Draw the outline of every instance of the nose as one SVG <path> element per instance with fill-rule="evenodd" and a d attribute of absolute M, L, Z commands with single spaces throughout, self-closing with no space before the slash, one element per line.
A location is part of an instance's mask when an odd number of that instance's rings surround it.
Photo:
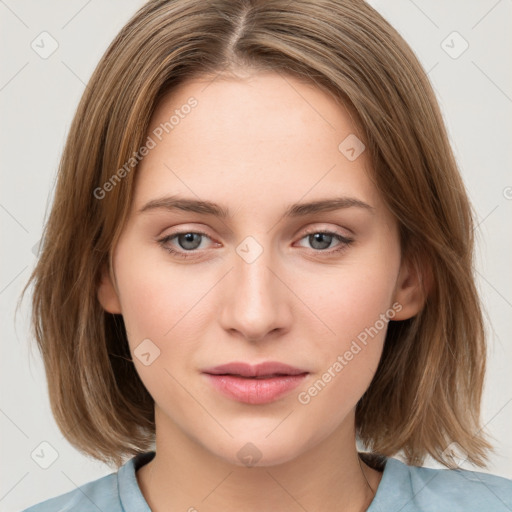
<path fill-rule="evenodd" d="M 270 250 L 264 250 L 254 261 L 250 262 L 237 254 L 233 255 L 233 270 L 226 276 L 227 282 L 220 317 L 221 326 L 231 334 L 235 334 L 252 342 L 260 341 L 277 334 L 283 334 L 289 330 L 292 323 L 291 296 L 293 295 L 287 287 L 287 280 L 280 270 Z"/>

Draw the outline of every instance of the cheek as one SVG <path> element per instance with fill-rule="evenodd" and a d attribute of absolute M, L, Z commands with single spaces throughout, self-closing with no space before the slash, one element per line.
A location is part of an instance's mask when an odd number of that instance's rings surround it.
<path fill-rule="evenodd" d="M 148 262 L 146 255 L 134 245 L 123 252 L 117 263 L 116 273 L 120 287 L 121 305 L 130 348 L 136 370 L 145 386 L 157 403 L 180 392 L 179 382 L 183 381 L 182 373 L 193 354 L 198 349 L 209 319 L 204 312 L 214 307 L 208 290 L 215 284 L 214 276 L 205 273 L 203 277 L 192 270 L 185 270 L 185 266 L 168 265 L 164 256 L 157 261 Z"/>
<path fill-rule="evenodd" d="M 375 258 L 370 251 L 368 255 L 362 254 L 352 260 L 347 259 L 346 263 L 327 273 L 316 275 L 313 280 L 309 279 L 302 282 L 301 288 L 298 292 L 315 315 L 323 321 L 325 336 L 322 336 L 321 344 L 323 348 L 342 350 L 354 339 L 378 322 L 379 330 L 383 330 L 380 320 L 382 314 L 386 313 L 392 305 L 393 296 L 399 259 L 399 255 L 392 256 L 391 252 L 386 259 L 383 253 L 383 258 Z"/>
<path fill-rule="evenodd" d="M 305 430 L 310 429 L 314 431 L 319 420 L 323 426 L 317 435 L 333 430 L 347 418 L 369 386 L 377 369 L 382 352 L 388 322 L 381 319 L 381 314 L 385 314 L 388 308 L 384 297 L 378 297 L 358 287 L 359 295 L 351 294 L 351 301 L 340 296 L 335 307 L 331 306 L 331 315 L 328 321 L 336 334 L 323 338 L 323 345 L 317 344 L 316 349 L 312 355 L 312 359 L 317 361 L 317 370 L 299 391 L 297 397 L 298 406 L 302 412 Z"/>
<path fill-rule="evenodd" d="M 389 293 L 381 288 L 376 281 L 362 281 L 355 277 L 347 277 L 342 287 L 331 290 L 331 294 L 325 296 L 323 307 L 320 314 L 329 328 L 329 333 L 316 343 L 316 354 L 322 363 L 319 369 L 323 381 L 331 387 L 338 388 L 336 392 L 339 396 L 362 394 L 372 378 L 380 358 L 387 328 L 390 308 Z"/>
<path fill-rule="evenodd" d="M 122 285 L 120 291 L 124 321 L 135 367 L 145 387 L 157 403 L 165 403 L 173 396 L 173 407 L 177 413 L 184 415 L 191 414 L 185 406 L 181 411 L 181 403 L 188 404 L 186 394 L 180 399 L 182 376 L 183 369 L 200 344 L 201 335 L 209 318 L 200 312 L 213 307 L 207 294 L 208 290 L 214 285 L 213 277 L 205 275 L 203 279 L 179 266 L 166 265 L 164 260 L 148 264 L 140 254 L 134 250 L 129 252 L 130 256 L 119 262 L 117 276 Z"/>
<path fill-rule="evenodd" d="M 124 247 L 120 243 L 119 252 L 122 256 L 117 263 L 117 275 L 119 283 L 123 315 L 132 344 L 140 338 L 153 338 L 162 345 L 178 331 L 184 331 L 183 326 L 196 311 L 194 307 L 213 284 L 213 277 L 205 274 L 203 279 L 200 273 L 192 271 L 192 266 L 179 266 L 166 261 L 165 251 L 149 251 L 137 248 L 137 244 L 133 243 L 129 248 L 128 241 Z"/>
<path fill-rule="evenodd" d="M 383 247 L 380 258 L 369 252 L 367 257 L 363 254 L 355 261 L 347 261 L 347 265 L 336 270 L 336 275 L 317 281 L 315 294 L 311 293 L 308 299 L 311 304 L 316 304 L 318 315 L 329 329 L 325 335 L 315 341 L 314 354 L 318 362 L 317 371 L 297 397 L 301 407 L 305 407 L 311 417 L 321 415 L 326 423 L 334 425 L 340 422 L 357 403 L 368 387 L 378 366 L 382 351 L 389 321 L 395 314 L 392 302 L 397 269 L 399 264 L 399 252 L 392 248 L 387 250 Z M 317 293 L 321 289 L 325 290 L 323 294 Z"/>

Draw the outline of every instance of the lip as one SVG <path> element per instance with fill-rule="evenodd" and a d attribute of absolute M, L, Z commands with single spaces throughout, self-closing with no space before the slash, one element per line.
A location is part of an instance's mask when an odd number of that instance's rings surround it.
<path fill-rule="evenodd" d="M 234 362 L 203 370 L 203 374 L 215 388 L 226 396 L 237 401 L 253 405 L 273 402 L 298 386 L 309 372 L 295 367 L 278 362 L 267 362 L 255 365 L 241 362 Z"/>

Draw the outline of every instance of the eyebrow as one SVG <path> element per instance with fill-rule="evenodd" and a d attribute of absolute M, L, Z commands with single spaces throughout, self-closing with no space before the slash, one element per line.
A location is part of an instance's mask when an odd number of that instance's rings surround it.
<path fill-rule="evenodd" d="M 224 219 L 232 218 L 232 215 L 228 209 L 213 202 L 179 197 L 175 196 L 165 196 L 148 202 L 138 210 L 138 214 L 161 209 L 171 211 L 178 209 L 179 210 L 207 215 L 212 215 Z M 296 203 L 289 206 L 282 216 L 291 218 L 307 216 L 315 213 L 332 211 L 354 207 L 362 208 L 373 213 L 374 207 L 354 197 L 335 197 L 304 203 Z"/>

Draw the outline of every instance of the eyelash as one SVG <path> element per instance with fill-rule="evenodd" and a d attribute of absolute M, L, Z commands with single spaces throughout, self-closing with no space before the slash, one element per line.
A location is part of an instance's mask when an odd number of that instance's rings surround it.
<path fill-rule="evenodd" d="M 207 233 L 200 231 L 194 231 L 191 230 L 187 231 L 181 231 L 166 236 L 158 241 L 160 244 L 166 251 L 174 256 L 185 259 L 195 257 L 197 249 L 183 252 L 173 249 L 166 244 L 179 235 L 191 233 L 201 235 L 210 238 Z M 300 239 L 301 240 L 312 234 L 321 234 L 332 235 L 334 239 L 338 240 L 340 243 L 339 247 L 333 250 L 317 250 L 313 249 L 314 252 L 325 253 L 331 255 L 344 251 L 354 242 L 354 240 L 334 232 L 323 230 L 312 230 L 305 233 Z"/>

